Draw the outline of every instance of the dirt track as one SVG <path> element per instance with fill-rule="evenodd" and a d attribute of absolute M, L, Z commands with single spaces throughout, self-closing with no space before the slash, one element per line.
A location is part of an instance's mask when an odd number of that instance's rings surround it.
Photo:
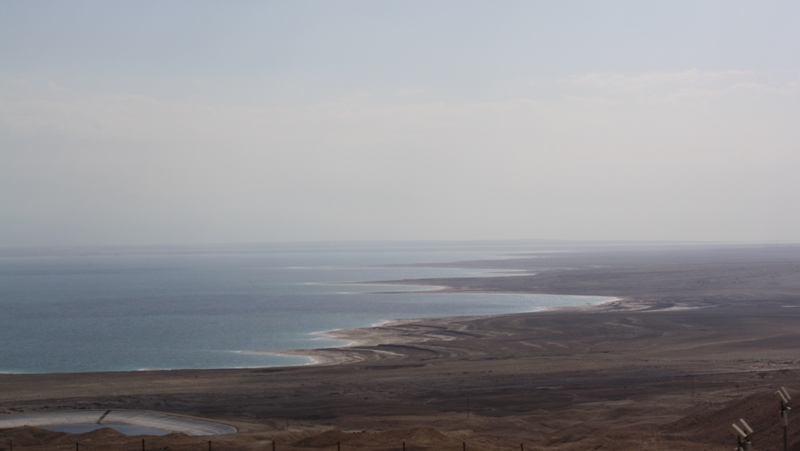
<path fill-rule="evenodd" d="M 35 412 L 80 408 L 145 409 L 200 416 L 230 422 L 243 430 L 234 436 L 215 438 L 215 449 L 264 449 L 274 438 L 285 449 L 335 449 L 336 441 L 353 449 L 398 449 L 405 440 L 411 449 L 460 449 L 463 441 L 472 449 L 545 449 L 568 450 L 605 449 L 732 449 L 736 441 L 726 428 L 733 420 L 744 416 L 756 430 L 754 441 L 758 450 L 782 449 L 777 400 L 771 392 L 783 385 L 794 395 L 800 382 L 800 246 L 775 246 L 716 249 L 600 251 L 586 254 L 551 255 L 545 258 L 460 263 L 456 265 L 529 270 L 537 275 L 426 281 L 469 291 L 518 291 L 619 296 L 624 301 L 598 308 L 491 317 L 406 321 L 369 329 L 339 332 L 360 344 L 341 350 L 318 350 L 317 355 L 331 364 L 293 368 L 50 375 L 0 375 L 0 413 Z M 171 437 L 170 449 L 200 445 L 184 437 Z M 792 429 L 792 443 L 800 442 L 800 428 Z M 8 436 L 32 432 L 8 430 L 0 434 Z M 332 428 L 366 433 L 324 432 Z"/>

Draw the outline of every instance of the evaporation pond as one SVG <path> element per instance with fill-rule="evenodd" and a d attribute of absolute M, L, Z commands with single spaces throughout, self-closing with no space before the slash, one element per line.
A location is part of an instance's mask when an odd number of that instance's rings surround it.
<path fill-rule="evenodd" d="M 171 432 L 166 430 L 123 424 L 108 424 L 86 423 L 75 423 L 73 424 L 63 424 L 40 426 L 43 429 L 58 432 L 63 432 L 75 434 L 80 434 L 104 428 L 110 428 L 129 436 L 145 435 L 160 436 L 169 434 Z"/>

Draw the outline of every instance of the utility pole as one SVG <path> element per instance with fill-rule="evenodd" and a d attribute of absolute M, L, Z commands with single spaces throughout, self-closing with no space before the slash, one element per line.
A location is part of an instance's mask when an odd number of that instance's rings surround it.
<path fill-rule="evenodd" d="M 790 399 L 792 399 L 784 387 L 782 387 L 777 391 L 775 392 L 780 401 L 781 407 L 780 416 L 783 429 L 784 451 L 788 451 L 788 411 L 792 409 L 788 405 Z"/>

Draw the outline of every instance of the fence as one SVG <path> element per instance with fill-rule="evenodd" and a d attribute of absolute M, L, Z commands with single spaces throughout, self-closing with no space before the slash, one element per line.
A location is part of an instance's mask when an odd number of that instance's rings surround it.
<path fill-rule="evenodd" d="M 41 450 L 78 451 L 103 451 L 108 450 L 131 451 L 185 451 L 223 451 L 236 450 L 246 446 L 250 450 L 255 449 L 252 444 L 207 441 L 188 443 L 173 442 L 166 444 L 157 439 L 153 440 L 141 439 L 141 442 L 129 440 L 122 443 L 76 442 L 72 444 L 65 443 L 53 444 L 14 444 L 13 440 L 9 440 L 5 446 L 0 446 L 0 451 L 37 451 Z M 471 446 L 464 442 L 459 445 L 444 447 L 440 444 L 433 446 L 402 442 L 395 447 L 385 445 L 375 448 L 358 445 L 344 445 L 340 442 L 329 446 L 298 446 L 287 443 L 283 444 L 272 441 L 263 447 L 263 451 L 294 451 L 307 450 L 352 451 L 413 451 L 417 450 L 458 451 L 479 451 L 484 448 Z M 522 442 L 518 447 L 509 447 L 507 451 L 525 451 L 525 446 Z M 492 450 L 506 449 L 493 446 Z"/>

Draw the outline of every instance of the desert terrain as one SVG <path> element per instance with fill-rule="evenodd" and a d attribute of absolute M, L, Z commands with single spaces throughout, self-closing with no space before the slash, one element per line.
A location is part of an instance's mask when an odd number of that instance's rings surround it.
<path fill-rule="evenodd" d="M 446 263 L 442 266 L 486 268 L 516 272 L 489 277 L 413 281 L 468 292 L 519 292 L 614 296 L 619 300 L 599 306 L 510 315 L 398 321 L 367 329 L 336 331 L 335 336 L 354 341 L 352 346 L 301 352 L 315 356 L 320 364 L 297 367 L 68 374 L 0 375 L 0 415 L 77 410 L 130 409 L 166 412 L 221 421 L 239 428 L 237 434 L 197 437 L 178 434 L 145 438 L 148 449 L 272 450 L 317 450 L 423 450 L 732 450 L 737 445 L 728 425 L 742 417 L 755 429 L 752 439 L 756 450 L 783 450 L 783 432 L 779 422 L 779 402 L 774 392 L 782 386 L 800 399 L 800 244 L 601 247 L 591 251 L 516 256 L 500 260 Z M 77 441 L 82 449 L 143 449 L 142 437 L 126 437 L 108 429 L 76 435 L 25 427 L 0 430 L 0 449 L 74 449 Z M 789 449 L 800 450 L 800 425 L 790 417 Z"/>

